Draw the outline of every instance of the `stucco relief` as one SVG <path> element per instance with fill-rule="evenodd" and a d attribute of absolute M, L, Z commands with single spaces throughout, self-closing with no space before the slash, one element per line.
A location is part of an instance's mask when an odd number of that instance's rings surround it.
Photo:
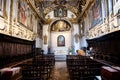
<path fill-rule="evenodd" d="M 91 31 L 89 31 L 89 38 L 92 38 L 93 36 L 93 32 Z"/>
<path fill-rule="evenodd" d="M 0 23 L 1 21 L 0 26 L 0 33 L 6 34 L 9 35 L 9 26 L 7 21 L 2 18 L 0 18 Z"/>
<path fill-rule="evenodd" d="M 32 40 L 34 39 L 34 35 L 33 32 L 26 29 L 22 27 L 18 26 L 13 26 L 12 32 L 13 30 L 12 34 L 13 36 L 21 38 L 21 39 Z"/>
<path fill-rule="evenodd" d="M 101 33 L 105 33 L 106 31 L 106 25 L 103 25 L 101 29 Z"/>
<path fill-rule="evenodd" d="M 5 28 L 5 26 L 1 26 L 0 29 L 0 30 L 4 30 Z"/>
<path fill-rule="evenodd" d="M 120 26 L 119 28 L 120 24 L 119 26 L 120 21 L 118 17 L 114 17 L 110 24 L 110 30 L 111 32 L 115 31 L 120 30 Z"/>
<path fill-rule="evenodd" d="M 107 25 L 106 24 L 102 24 L 102 25 L 96 27 L 91 30 L 90 30 L 88 35 L 90 35 L 87 37 L 91 38 L 95 38 L 95 37 L 103 35 L 107 33 Z"/>
<path fill-rule="evenodd" d="M 4 26 L 0 28 L 0 33 L 8 34 L 9 36 L 9 32 L 8 25 L 4 25 Z"/>
<path fill-rule="evenodd" d="M 20 33 L 18 32 L 20 32 L 18 28 L 19 27 L 13 26 L 12 29 L 12 35 L 17 36 L 19 36 Z"/>

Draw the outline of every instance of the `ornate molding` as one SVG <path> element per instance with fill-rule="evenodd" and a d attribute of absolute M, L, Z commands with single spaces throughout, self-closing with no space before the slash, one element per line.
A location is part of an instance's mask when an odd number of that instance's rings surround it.
<path fill-rule="evenodd" d="M 78 21 L 79 23 L 81 19 L 83 16 L 85 12 L 86 14 L 85 10 L 86 12 L 91 6 L 94 2 L 96 0 L 87 0 L 85 5 L 82 10 L 80 14 L 79 12 Z"/>
<path fill-rule="evenodd" d="M 49 24 L 56 19 L 45 19 L 44 25 L 45 24 Z"/>
<path fill-rule="evenodd" d="M 49 24 L 53 21 L 57 19 L 53 18 L 51 19 L 45 19 L 44 25 L 45 24 Z M 66 19 L 72 23 L 78 23 L 77 20 L 77 18 L 68 18 Z M 67 18 L 62 18 L 65 19 Z"/>
<path fill-rule="evenodd" d="M 13 10 L 13 0 L 11 0 L 10 9 L 10 25 L 9 30 L 9 34 L 12 35 L 12 22 L 13 14 L 12 16 Z"/>
<path fill-rule="evenodd" d="M 76 18 L 69 18 L 68 20 L 72 23 L 78 23 Z"/>
<path fill-rule="evenodd" d="M 32 2 L 31 0 L 28 0 L 28 3 L 35 12 L 37 15 L 41 20 L 42 22 L 46 21 L 44 19 L 40 14 L 40 12 L 38 12 L 38 10 Z"/>
<path fill-rule="evenodd" d="M 27 40 L 33 41 L 35 39 L 36 35 L 35 33 L 29 30 L 28 30 L 25 28 L 21 26 L 18 27 L 17 25 L 13 26 L 12 27 L 12 36 L 16 37 Z"/>

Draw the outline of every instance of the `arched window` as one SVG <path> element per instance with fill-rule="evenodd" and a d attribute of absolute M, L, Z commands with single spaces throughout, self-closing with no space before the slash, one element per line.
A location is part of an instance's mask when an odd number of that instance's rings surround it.
<path fill-rule="evenodd" d="M 57 46 L 65 46 L 65 37 L 63 35 L 59 35 L 57 39 Z"/>

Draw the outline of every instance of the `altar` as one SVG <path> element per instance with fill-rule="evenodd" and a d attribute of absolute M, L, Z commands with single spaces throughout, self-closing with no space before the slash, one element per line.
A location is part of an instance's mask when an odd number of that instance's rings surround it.
<path fill-rule="evenodd" d="M 54 54 L 57 55 L 67 55 L 67 51 L 65 50 L 55 50 Z"/>

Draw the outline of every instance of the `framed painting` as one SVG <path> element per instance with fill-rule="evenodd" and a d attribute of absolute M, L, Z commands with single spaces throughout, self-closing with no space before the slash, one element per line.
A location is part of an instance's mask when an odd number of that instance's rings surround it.
<path fill-rule="evenodd" d="M 17 10 L 18 6 L 16 3 L 18 3 L 18 0 L 14 0 L 12 4 L 12 10 L 13 8 L 12 13 L 12 18 L 13 22 L 12 20 L 13 24 L 16 24 L 17 20 L 17 12 L 18 14 Z"/>
<path fill-rule="evenodd" d="M 32 11 L 29 6 L 27 9 L 27 28 L 32 31 L 33 31 L 33 25 L 34 27 L 33 21 L 34 23 L 34 17 L 33 19 L 34 15 L 33 16 Z"/>
<path fill-rule="evenodd" d="M 25 26 L 27 26 L 27 5 L 25 1 L 26 0 L 19 0 L 18 3 L 18 22 L 24 25 Z"/>
<path fill-rule="evenodd" d="M 4 6 L 4 0 L 0 0 L 0 16 L 3 16 L 3 12 L 4 8 L 3 10 Z"/>
<path fill-rule="evenodd" d="M 63 35 L 59 35 L 57 39 L 57 46 L 62 47 L 60 46 L 65 46 L 65 37 Z"/>
<path fill-rule="evenodd" d="M 31 16 L 32 17 L 31 15 L 31 11 L 29 6 L 27 9 L 27 27 L 30 28 L 31 28 L 32 24 L 31 21 L 32 23 L 31 18 L 32 20 Z"/>
<path fill-rule="evenodd" d="M 92 8 L 92 22 L 91 27 L 93 27 L 97 25 L 98 23 L 102 22 L 102 13 L 101 0 L 96 0 L 96 1 Z"/>

